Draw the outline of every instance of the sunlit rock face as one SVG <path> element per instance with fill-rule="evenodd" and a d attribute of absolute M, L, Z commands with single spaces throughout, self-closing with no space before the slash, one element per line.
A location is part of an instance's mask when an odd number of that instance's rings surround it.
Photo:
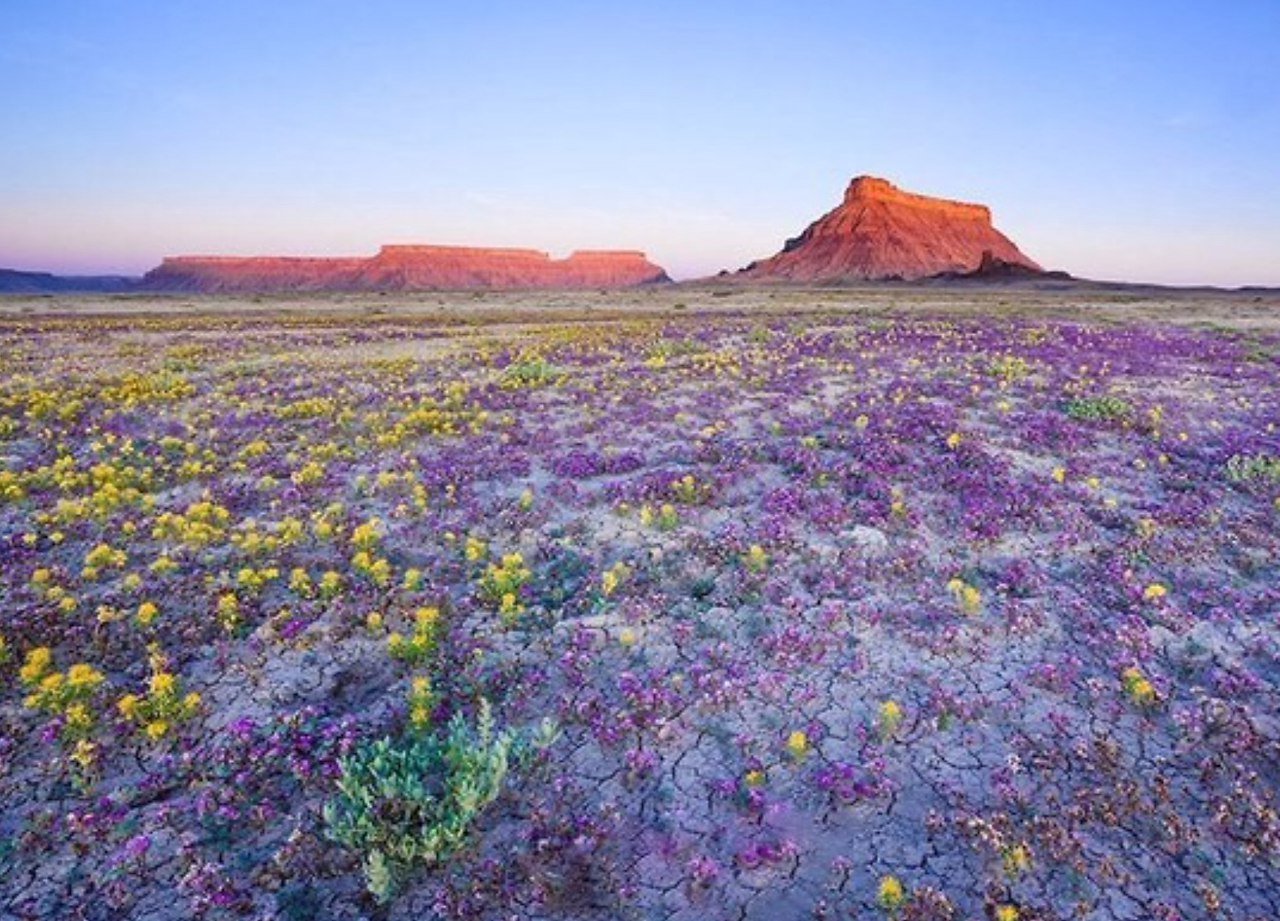
<path fill-rule="evenodd" d="M 371 290 L 623 288 L 670 281 L 665 271 L 637 251 L 578 251 L 559 261 L 538 250 L 420 245 L 385 246 L 372 258 L 317 258 L 194 256 L 169 257 L 145 276 L 143 284 L 148 289 L 219 293 L 286 291 L 350 291 Z"/>
<path fill-rule="evenodd" d="M 914 280 L 948 273 L 967 274 L 995 261 L 1039 272 L 1040 268 L 992 225 L 990 210 L 985 206 L 906 193 L 885 180 L 862 175 L 851 182 L 840 205 L 810 225 L 801 235 L 788 241 L 777 255 L 750 265 L 735 274 L 738 279 L 764 281 L 821 282 L 897 279 Z"/>

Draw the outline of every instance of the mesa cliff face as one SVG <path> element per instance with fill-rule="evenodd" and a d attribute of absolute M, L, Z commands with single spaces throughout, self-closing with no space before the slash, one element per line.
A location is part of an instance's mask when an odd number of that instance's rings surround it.
<path fill-rule="evenodd" d="M 371 258 L 316 258 L 193 256 L 169 257 L 144 277 L 143 288 L 154 290 L 220 293 L 390 290 L 620 288 L 670 281 L 665 271 L 637 251 L 578 251 L 559 261 L 538 250 L 420 245 L 384 246 Z"/>
<path fill-rule="evenodd" d="M 907 193 L 879 177 L 859 176 L 850 183 L 842 204 L 809 226 L 800 236 L 788 241 L 780 253 L 742 269 L 733 277 L 750 281 L 826 282 L 894 279 L 913 280 L 949 273 L 971 273 L 993 260 L 1039 272 L 1041 267 L 1021 253 L 1014 243 L 994 228 L 988 207 Z"/>

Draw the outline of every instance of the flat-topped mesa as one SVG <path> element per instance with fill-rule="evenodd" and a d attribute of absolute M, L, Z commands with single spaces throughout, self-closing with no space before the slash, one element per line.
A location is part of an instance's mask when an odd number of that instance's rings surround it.
<path fill-rule="evenodd" d="M 206 293 L 288 290 L 301 291 L 347 290 L 366 260 L 358 258 L 189 256 L 164 257 L 160 265 L 145 275 L 141 284 L 144 289 Z"/>
<path fill-rule="evenodd" d="M 143 286 L 148 289 L 205 292 L 333 291 L 397 290 L 599 288 L 622 288 L 670 281 L 665 271 L 636 250 L 578 251 L 561 260 L 553 260 L 547 253 L 532 249 L 403 244 L 383 246 L 375 256 L 366 258 L 184 256 L 167 258 L 144 278 Z"/>
<path fill-rule="evenodd" d="M 915 280 L 945 274 L 960 275 L 976 271 L 983 263 L 984 255 L 1007 264 L 1022 266 L 1032 273 L 1041 271 L 1039 266 L 1020 252 L 1012 242 L 992 226 L 990 209 L 982 205 L 930 197 L 903 191 L 884 179 L 860 175 L 848 185 L 842 204 L 807 227 L 801 235 L 787 241 L 779 254 L 750 265 L 732 276 L 745 281 L 815 283 L 900 279 Z"/>
<path fill-rule="evenodd" d="M 859 176 L 852 180 L 845 193 L 844 202 L 846 206 L 864 202 L 884 202 L 903 207 L 920 209 L 959 220 L 976 220 L 991 224 L 991 209 L 983 205 L 921 195 L 904 191 L 886 180 L 869 176 Z"/>

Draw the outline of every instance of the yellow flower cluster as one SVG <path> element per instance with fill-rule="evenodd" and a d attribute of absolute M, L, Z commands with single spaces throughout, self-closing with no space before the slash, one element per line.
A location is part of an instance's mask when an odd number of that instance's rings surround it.
<path fill-rule="evenodd" d="M 89 706 L 105 679 L 102 673 L 86 663 L 75 663 L 64 673 L 54 670 L 52 652 L 48 647 L 37 647 L 30 650 L 19 672 L 20 681 L 31 691 L 23 701 L 26 707 L 64 718 L 63 733 L 69 739 L 84 739 L 92 731 L 95 721 Z"/>
<path fill-rule="evenodd" d="M 192 718 L 199 711 L 202 702 L 199 694 L 194 692 L 183 695 L 178 678 L 168 670 L 162 653 L 153 646 L 151 659 L 152 673 L 149 680 L 147 693 L 143 695 L 127 694 L 117 702 L 117 709 L 125 719 L 141 728 L 147 737 L 153 741 L 158 741 L 166 736 L 178 725 Z"/>
<path fill-rule="evenodd" d="M 242 621 L 238 597 L 232 592 L 225 592 L 219 596 L 215 606 L 216 617 L 225 632 L 232 633 L 237 629 Z"/>
<path fill-rule="evenodd" d="M 302 598 L 311 598 L 316 590 L 314 584 L 305 568 L 301 567 L 296 567 L 291 570 L 289 584 L 290 591 Z"/>
<path fill-rule="evenodd" d="M 902 883 L 896 876 L 888 875 L 881 878 L 877 892 L 877 901 L 881 908 L 891 914 L 896 913 L 905 904 L 906 894 Z"/>
<path fill-rule="evenodd" d="M 769 561 L 769 557 L 766 551 L 760 545 L 756 544 L 750 547 L 743 558 L 744 564 L 749 571 L 756 573 L 762 573 L 767 569 Z"/>
<path fill-rule="evenodd" d="M 1128 667 L 1122 673 L 1122 682 L 1126 695 L 1138 706 L 1150 706 L 1157 702 L 1158 696 L 1154 686 L 1137 667 Z"/>
<path fill-rule="evenodd" d="M 374 557 L 368 550 L 360 550 L 352 558 L 351 562 L 352 568 L 378 586 L 385 586 L 389 584 L 392 576 L 390 562 L 386 558 Z"/>
<path fill-rule="evenodd" d="M 1002 852 L 1002 862 L 1006 874 L 1012 877 L 1024 872 L 1031 866 L 1031 855 L 1029 849 L 1023 844 L 1017 844 L 1006 847 Z"/>
<path fill-rule="evenodd" d="M 791 756 L 798 761 L 803 759 L 810 752 L 810 743 L 806 732 L 802 730 L 794 730 L 789 734 L 786 747 Z"/>
<path fill-rule="evenodd" d="M 881 736 L 886 739 L 892 738 L 901 724 L 903 717 L 903 712 L 899 704 L 892 700 L 886 700 L 881 704 L 878 714 L 878 727 Z"/>
<path fill-rule="evenodd" d="M 106 543 L 99 543 L 86 554 L 81 574 L 87 581 L 96 579 L 100 571 L 105 568 L 123 568 L 127 563 L 127 553 L 121 549 L 114 549 Z"/>
<path fill-rule="evenodd" d="M 667 531 L 673 530 L 679 523 L 679 518 L 677 510 L 672 504 L 664 503 L 656 513 L 650 504 L 645 504 L 640 511 L 640 521 L 643 526 L 648 527 L 656 525 L 660 530 Z"/>
<path fill-rule="evenodd" d="M 357 526 L 351 534 L 351 544 L 358 551 L 371 551 L 377 547 L 381 539 L 384 529 L 382 521 L 375 517 Z"/>
<path fill-rule="evenodd" d="M 408 695 L 409 715 L 409 723 L 415 730 L 422 731 L 430 728 L 434 706 L 434 695 L 429 678 L 425 676 L 418 676 L 413 679 Z"/>
<path fill-rule="evenodd" d="M 272 566 L 256 569 L 249 567 L 244 567 L 238 570 L 236 577 L 237 586 L 251 593 L 259 592 L 267 583 L 280 577 L 279 568 Z"/>
<path fill-rule="evenodd" d="M 167 512 L 157 517 L 151 536 L 157 540 L 172 540 L 193 548 L 199 548 L 209 546 L 223 539 L 230 520 L 230 513 L 228 509 L 207 499 L 190 504 L 182 514 Z"/>
<path fill-rule="evenodd" d="M 315 460 L 311 460 L 293 472 L 289 478 L 295 485 L 302 486 L 312 485 L 321 482 L 324 478 L 326 471 L 325 463 Z"/>
<path fill-rule="evenodd" d="M 622 562 L 618 562 L 603 573 L 601 589 L 603 596 L 607 598 L 611 596 L 630 573 L 630 569 Z"/>
<path fill-rule="evenodd" d="M 143 627 L 149 627 L 156 619 L 159 615 L 159 608 L 154 602 L 146 601 L 139 605 L 135 617 L 138 624 Z"/>
<path fill-rule="evenodd" d="M 321 575 L 319 586 L 319 590 L 321 597 L 327 600 L 337 596 L 342 591 L 342 579 L 341 574 L 334 570 L 328 570 Z"/>
<path fill-rule="evenodd" d="M 117 384 L 102 388 L 98 395 L 104 402 L 118 403 L 126 409 L 146 404 L 164 402 L 178 402 L 194 394 L 197 390 L 184 376 L 168 370 L 163 370 L 146 374 L 132 373 L 124 375 Z"/>
<path fill-rule="evenodd" d="M 959 578 L 953 578 L 947 584 L 947 589 L 955 598 L 961 609 L 966 615 L 976 615 L 981 610 L 982 600 L 981 590 Z"/>
<path fill-rule="evenodd" d="M 525 564 L 523 557 L 519 552 L 503 556 L 500 563 L 489 565 L 481 581 L 480 588 L 482 596 L 498 606 L 500 614 L 505 623 L 512 624 L 525 609 L 519 598 L 520 589 L 532 578 L 532 572 Z"/>
<path fill-rule="evenodd" d="M 710 496 L 711 488 L 709 484 L 699 482 L 692 474 L 685 474 L 684 476 L 672 481 L 670 487 L 672 494 L 676 500 L 684 504 L 697 504 L 707 501 Z"/>
<path fill-rule="evenodd" d="M 399 419 L 391 423 L 379 422 L 373 426 L 375 443 L 382 449 L 396 447 L 409 440 L 423 435 L 450 436 L 457 434 L 465 429 L 478 434 L 489 417 L 487 411 L 471 409 L 465 405 L 466 385 L 458 383 L 447 389 L 445 402 L 441 403 L 432 398 L 425 398 L 416 403 Z"/>
<path fill-rule="evenodd" d="M 415 610 L 413 634 L 407 638 L 399 632 L 393 632 L 388 638 L 388 652 L 394 658 L 412 664 L 419 664 L 428 660 L 437 649 L 444 625 L 440 610 L 435 607 L 422 607 Z"/>
<path fill-rule="evenodd" d="M 468 536 L 464 546 L 464 553 L 465 559 L 469 562 L 478 562 L 483 560 L 487 557 L 488 551 L 488 546 L 484 541 L 474 536 Z"/>

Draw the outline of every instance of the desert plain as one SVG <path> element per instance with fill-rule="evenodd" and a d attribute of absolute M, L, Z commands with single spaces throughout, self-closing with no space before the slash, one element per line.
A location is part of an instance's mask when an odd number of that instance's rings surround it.
<path fill-rule="evenodd" d="M 707 284 L 618 292 L 207 296 L 93 295 L 0 298 L 0 917 L 24 918 L 894 919 L 1276 919 L 1280 900 L 1280 296 L 1244 293 L 892 286 L 806 289 Z"/>

